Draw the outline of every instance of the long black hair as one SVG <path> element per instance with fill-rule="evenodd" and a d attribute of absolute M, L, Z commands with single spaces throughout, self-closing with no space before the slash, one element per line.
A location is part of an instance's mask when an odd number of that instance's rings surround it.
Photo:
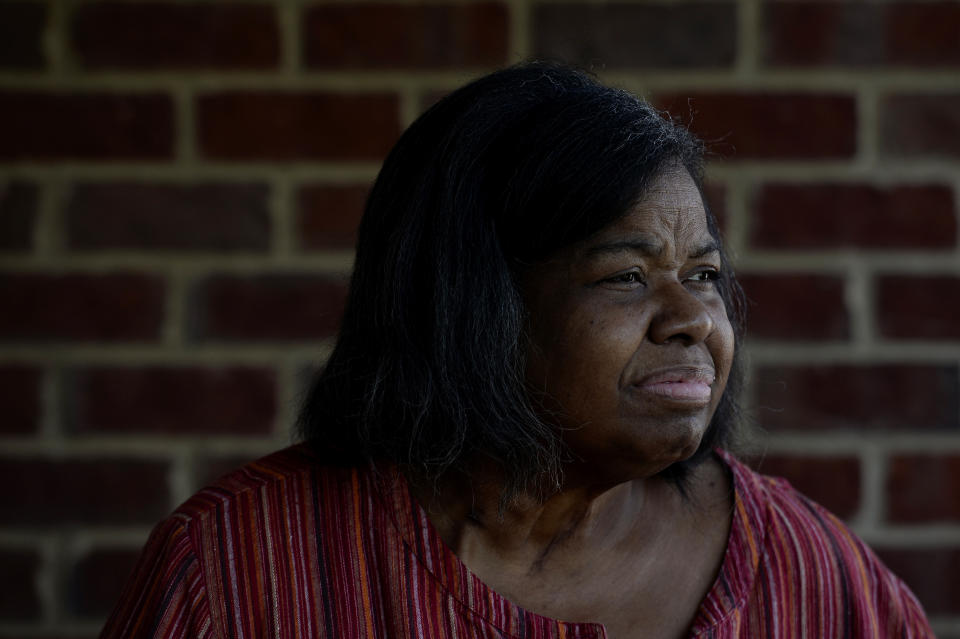
<path fill-rule="evenodd" d="M 557 429 L 541 419 L 524 385 L 526 310 L 516 281 L 523 268 L 591 235 L 625 214 L 657 174 L 670 164 L 680 162 L 701 185 L 703 146 L 688 132 L 633 95 L 601 84 L 584 72 L 549 63 L 527 63 L 484 76 L 445 97 L 412 124 L 387 157 L 369 197 L 359 231 L 356 261 L 337 345 L 311 387 L 300 415 L 301 434 L 329 459 L 355 464 L 369 459 L 390 461 L 433 478 L 479 453 L 498 462 L 506 478 L 505 497 L 527 491 L 546 494 L 559 484 L 564 452 Z M 740 375 L 736 364 L 726 392 L 695 456 L 664 471 L 680 485 L 690 467 L 727 439 L 735 421 Z M 742 296 L 724 255 L 724 276 L 718 284 L 739 344 L 742 333 Z M 716 220 L 707 212 L 709 230 L 719 242 Z"/>

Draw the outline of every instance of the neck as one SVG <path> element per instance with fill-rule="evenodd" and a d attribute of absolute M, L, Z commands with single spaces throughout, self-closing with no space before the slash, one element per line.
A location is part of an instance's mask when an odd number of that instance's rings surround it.
<path fill-rule="evenodd" d="M 574 468 L 565 475 L 564 486 L 545 498 L 522 494 L 504 506 L 501 497 L 503 487 L 502 474 L 489 466 L 473 464 L 469 473 L 449 472 L 435 483 L 411 478 L 411 488 L 446 544 L 469 566 L 473 557 L 492 555 L 530 574 L 542 569 L 554 556 L 582 548 L 596 548 L 598 543 L 615 543 L 629 534 L 633 539 L 656 538 L 680 498 L 676 489 L 657 476 L 614 483 L 598 484 L 582 480 Z"/>

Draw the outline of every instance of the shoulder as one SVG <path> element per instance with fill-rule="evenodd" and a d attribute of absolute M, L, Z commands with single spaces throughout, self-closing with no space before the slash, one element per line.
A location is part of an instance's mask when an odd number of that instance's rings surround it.
<path fill-rule="evenodd" d="M 281 636 L 298 636 L 295 622 L 318 594 L 288 587 L 303 580 L 315 584 L 316 548 L 321 541 L 343 534 L 353 520 L 354 499 L 368 490 L 370 470 L 323 465 L 307 445 L 298 445 L 276 452 L 233 471 L 193 495 L 154 529 L 110 622 L 105 637 L 152 637 L 223 636 L 250 637 L 270 635 L 267 621 L 291 631 Z M 287 605 L 276 609 L 277 601 Z"/>
<path fill-rule="evenodd" d="M 309 544 L 307 537 L 327 539 L 340 534 L 346 523 L 354 521 L 355 499 L 366 503 L 371 500 L 373 476 L 370 467 L 334 466 L 322 459 L 306 444 L 300 444 L 279 451 L 252 462 L 222 477 L 196 493 L 173 512 L 170 518 L 183 528 L 199 561 L 221 580 L 229 578 L 224 569 L 224 554 L 232 561 L 243 555 L 268 555 L 279 561 L 294 557 L 299 545 Z M 273 543 L 281 539 L 287 543 Z"/>
<path fill-rule="evenodd" d="M 754 593 L 767 604 L 797 608 L 793 611 L 798 619 L 815 620 L 818 625 L 836 625 L 836 630 L 845 636 L 855 628 L 859 632 L 876 631 L 878 637 L 904 633 L 908 636 L 931 636 L 922 608 L 909 588 L 885 566 L 867 545 L 842 521 L 826 509 L 795 490 L 785 479 L 759 475 L 731 456 L 723 454 L 734 476 L 738 503 L 746 510 L 755 514 L 751 522 L 757 539 L 762 539 Z M 816 610 L 807 607 L 816 601 Z"/>
<path fill-rule="evenodd" d="M 317 456 L 307 444 L 298 444 L 273 453 L 245 465 L 221 477 L 211 484 L 201 489 L 174 511 L 173 516 L 187 522 L 195 522 L 231 505 L 257 505 L 267 495 L 287 494 L 292 497 L 318 482 L 325 483 L 330 479 L 335 479 L 338 470 L 349 475 L 349 470 L 326 466 L 319 462 Z"/>

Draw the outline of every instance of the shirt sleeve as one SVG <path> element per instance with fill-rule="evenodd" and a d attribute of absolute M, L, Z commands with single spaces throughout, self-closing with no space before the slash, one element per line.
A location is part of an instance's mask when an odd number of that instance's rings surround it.
<path fill-rule="evenodd" d="M 110 616 L 101 634 L 101 639 L 168 639 L 194 637 L 204 639 L 215 637 L 200 563 L 195 552 L 184 520 L 175 516 L 160 523 L 152 532 L 132 576 L 125 587 L 120 600 Z"/>
<path fill-rule="evenodd" d="M 936 639 L 921 605 L 913 593 L 898 577 L 897 582 L 901 602 L 902 626 L 901 636 L 910 639 Z"/>

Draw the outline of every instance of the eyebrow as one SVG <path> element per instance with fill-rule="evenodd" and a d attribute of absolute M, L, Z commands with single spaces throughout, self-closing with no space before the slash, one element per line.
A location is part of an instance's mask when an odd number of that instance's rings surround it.
<path fill-rule="evenodd" d="M 658 257 L 662 255 L 664 248 L 660 242 L 638 239 L 633 239 L 600 244 L 587 248 L 584 253 L 587 258 L 605 254 L 626 252 L 637 253 L 646 256 Z M 710 254 L 719 252 L 720 248 L 717 240 L 712 240 L 692 250 L 688 257 L 693 260 Z"/>

